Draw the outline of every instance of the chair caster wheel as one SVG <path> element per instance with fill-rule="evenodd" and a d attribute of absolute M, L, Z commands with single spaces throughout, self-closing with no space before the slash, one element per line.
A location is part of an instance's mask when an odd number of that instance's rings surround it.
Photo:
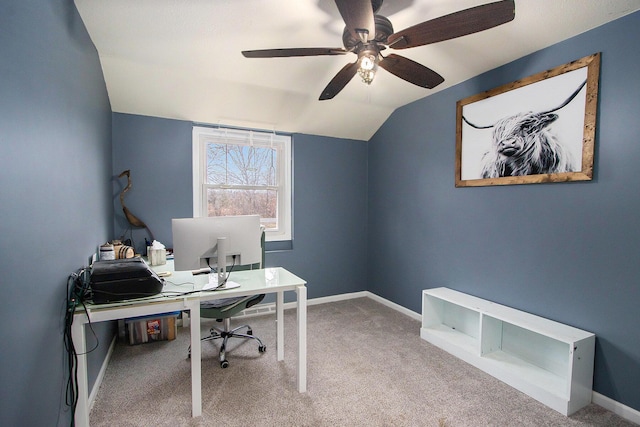
<path fill-rule="evenodd" d="M 227 368 L 229 366 L 229 362 L 226 360 L 220 362 L 220 367 L 223 368 Z"/>
<path fill-rule="evenodd" d="M 248 328 L 250 329 L 247 329 L 247 335 L 253 335 L 252 329 Z"/>
<path fill-rule="evenodd" d="M 266 346 L 262 345 L 258 347 L 258 349 L 260 353 L 262 353 L 266 352 Z"/>

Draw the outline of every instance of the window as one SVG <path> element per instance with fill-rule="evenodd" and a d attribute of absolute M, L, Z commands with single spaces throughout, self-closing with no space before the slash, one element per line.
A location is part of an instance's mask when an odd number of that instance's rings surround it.
<path fill-rule="evenodd" d="M 261 223 L 265 228 L 267 241 L 291 240 L 291 136 L 272 133 L 220 128 L 193 127 L 193 189 L 194 217 L 205 216 L 240 215 L 257 214 L 261 215 Z"/>

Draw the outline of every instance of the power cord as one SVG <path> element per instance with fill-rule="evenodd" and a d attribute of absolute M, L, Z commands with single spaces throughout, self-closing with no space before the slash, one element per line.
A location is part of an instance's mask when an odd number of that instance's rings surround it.
<path fill-rule="evenodd" d="M 232 258 L 233 262 L 226 276 L 221 283 L 220 283 L 214 288 L 207 289 L 210 290 L 217 290 L 225 286 L 229 278 L 229 276 L 233 270 L 236 264 L 236 261 L 237 255 L 232 255 Z M 213 273 L 214 270 L 210 264 L 210 258 L 206 258 L 206 263 L 209 268 L 210 268 Z M 215 270 L 217 274 L 217 267 Z"/>
<path fill-rule="evenodd" d="M 86 310 L 85 301 L 91 298 L 91 294 L 88 277 L 90 273 L 85 267 L 69 275 L 67 282 L 67 293 L 64 335 L 64 344 L 67 355 L 67 359 L 68 377 L 66 387 L 66 393 L 65 402 L 67 406 L 71 407 L 72 415 L 70 425 L 75 427 L 75 413 L 78 401 L 78 377 L 77 373 L 78 355 L 73 341 L 72 330 L 73 321 L 77 306 L 82 305 L 87 315 L 89 329 L 91 330 L 96 342 L 93 348 L 87 351 L 85 354 L 92 352 L 99 346 L 99 341 L 92 327 L 88 312 Z"/>
<path fill-rule="evenodd" d="M 236 255 L 234 255 L 232 256 L 233 262 L 225 278 L 223 279 L 222 283 L 220 283 L 212 290 L 217 290 L 225 286 L 228 280 L 230 275 L 233 271 L 234 268 L 236 264 Z"/>

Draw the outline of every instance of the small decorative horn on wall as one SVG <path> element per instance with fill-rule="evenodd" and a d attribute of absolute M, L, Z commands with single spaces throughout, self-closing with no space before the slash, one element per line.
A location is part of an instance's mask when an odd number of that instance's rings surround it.
<path fill-rule="evenodd" d="M 151 241 L 155 240 L 153 234 L 147 225 L 130 211 L 124 204 L 124 196 L 127 191 L 129 191 L 132 186 L 130 175 L 130 170 L 125 170 L 119 174 L 118 178 L 127 177 L 127 185 L 120 193 L 120 200 L 124 214 L 129 224 L 135 227 L 141 228 L 145 228 L 148 232 L 151 238 Z"/>

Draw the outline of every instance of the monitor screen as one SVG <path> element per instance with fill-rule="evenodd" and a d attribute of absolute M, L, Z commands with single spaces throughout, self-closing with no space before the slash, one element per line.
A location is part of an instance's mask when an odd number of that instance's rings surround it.
<path fill-rule="evenodd" d="M 218 268 L 218 239 L 223 237 L 225 244 L 226 266 L 233 266 L 235 257 L 235 265 L 246 265 L 260 263 L 262 259 L 260 215 L 244 215 L 242 216 L 227 216 L 172 219 L 174 265 L 175 271 L 195 270 L 206 267 Z"/>

